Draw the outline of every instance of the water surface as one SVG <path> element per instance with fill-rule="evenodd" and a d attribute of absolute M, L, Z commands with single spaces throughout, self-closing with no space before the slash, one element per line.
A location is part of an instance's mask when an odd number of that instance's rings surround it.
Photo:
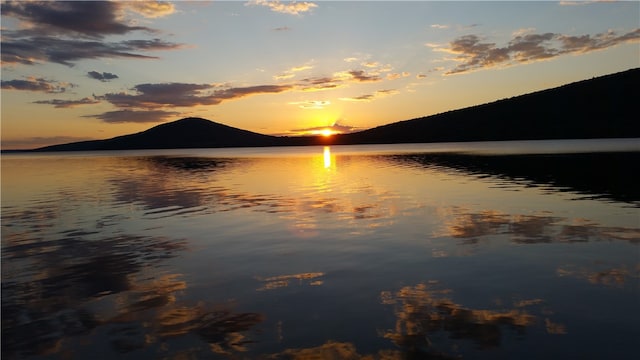
<path fill-rule="evenodd" d="M 280 148 L 206 149 L 2 155 L 2 357 L 10 358 L 209 358 L 284 359 L 309 357 L 348 359 L 467 358 L 479 359 L 514 358 L 628 358 L 638 355 L 636 343 L 640 338 L 640 195 L 637 187 L 640 150 L 637 140 L 603 140 Z"/>

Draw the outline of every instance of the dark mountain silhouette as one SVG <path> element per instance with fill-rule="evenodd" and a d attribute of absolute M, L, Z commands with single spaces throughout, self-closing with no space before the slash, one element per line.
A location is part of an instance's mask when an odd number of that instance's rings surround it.
<path fill-rule="evenodd" d="M 398 122 L 354 133 L 338 135 L 327 138 L 317 136 L 295 137 L 281 137 L 265 135 L 235 128 L 199 118 L 188 118 L 156 126 L 143 132 L 103 140 L 87 141 L 43 147 L 35 150 L 40 151 L 145 149 L 280 146 L 327 144 L 364 144 L 520 140 L 554 139 L 615 138 L 640 137 L 640 123 L 636 120 L 640 95 L 640 68 L 618 73 L 573 83 L 559 87 L 421 118 Z"/>
<path fill-rule="evenodd" d="M 342 135 L 337 139 L 340 144 L 369 143 L 406 143 L 515 140 L 609 138 L 640 137 L 640 123 L 637 119 L 640 94 L 640 68 L 574 83 L 555 88 L 532 93 L 477 106 L 447 112 L 431 116 L 389 124 L 356 133 Z"/>
<path fill-rule="evenodd" d="M 186 118 L 180 120 L 159 125 L 145 131 L 104 140 L 86 141 L 45 147 L 37 150 L 46 151 L 111 150 L 132 149 L 157 149 L 180 148 L 208 148 L 245 146 L 249 147 L 272 146 L 281 145 L 281 138 L 260 134 L 235 128 L 200 118 Z"/>

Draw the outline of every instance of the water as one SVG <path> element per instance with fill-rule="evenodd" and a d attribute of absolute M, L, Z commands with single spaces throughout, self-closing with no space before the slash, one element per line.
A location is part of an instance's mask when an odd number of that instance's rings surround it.
<path fill-rule="evenodd" d="M 638 169 L 640 150 L 638 140 L 602 140 L 284 148 L 210 149 L 2 155 L 2 358 L 181 358 L 283 359 L 298 358 L 355 359 L 459 358 L 498 359 L 628 358 L 636 356 L 640 330 L 640 201 Z"/>

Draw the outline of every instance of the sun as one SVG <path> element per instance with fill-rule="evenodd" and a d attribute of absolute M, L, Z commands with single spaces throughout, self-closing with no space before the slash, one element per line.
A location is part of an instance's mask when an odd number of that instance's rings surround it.
<path fill-rule="evenodd" d="M 325 137 L 328 137 L 334 134 L 334 132 L 330 129 L 322 129 L 324 130 L 320 130 L 320 134 Z"/>

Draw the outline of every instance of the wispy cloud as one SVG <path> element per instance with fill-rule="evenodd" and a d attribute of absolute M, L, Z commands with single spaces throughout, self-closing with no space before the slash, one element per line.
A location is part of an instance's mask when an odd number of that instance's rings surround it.
<path fill-rule="evenodd" d="M 557 3 L 561 6 L 568 6 L 587 5 L 597 3 L 598 3 L 614 2 L 618 0 L 589 0 L 569 1 L 564 1 L 564 0 Z"/>
<path fill-rule="evenodd" d="M 157 18 L 167 16 L 173 14 L 176 10 L 174 4 L 164 1 L 128 1 L 124 2 L 120 2 L 119 5 L 126 9 L 141 15 L 147 18 Z"/>
<path fill-rule="evenodd" d="M 323 109 L 331 104 L 331 102 L 326 100 L 309 100 L 307 101 L 289 102 L 290 105 L 295 105 L 302 109 L 307 109 L 316 110 Z"/>
<path fill-rule="evenodd" d="M 282 13 L 294 15 L 299 15 L 306 12 L 310 11 L 314 8 L 318 7 L 318 5 L 312 2 L 305 2 L 307 1 L 299 2 L 295 1 L 287 2 L 281 2 L 277 0 L 253 0 L 246 3 L 246 5 L 256 5 L 269 7 L 272 11 Z"/>
<path fill-rule="evenodd" d="M 126 109 L 122 110 L 112 111 L 99 114 L 82 116 L 89 118 L 96 118 L 108 123 L 149 123 L 162 122 L 172 117 L 174 117 L 181 114 L 179 112 L 159 110 L 147 110 L 141 111 Z"/>
<path fill-rule="evenodd" d="M 59 99 L 45 100 L 35 101 L 32 103 L 39 104 L 43 104 L 52 105 L 56 108 L 70 108 L 82 105 L 88 105 L 100 103 L 100 101 L 86 97 L 78 100 L 65 100 Z"/>
<path fill-rule="evenodd" d="M 256 85 L 258 86 L 238 87 L 230 88 L 221 90 L 217 90 L 213 93 L 212 97 L 221 100 L 219 101 L 235 99 L 258 94 L 278 93 L 290 90 L 294 87 L 291 85 Z"/>
<path fill-rule="evenodd" d="M 358 102 L 369 102 L 381 97 L 397 94 L 399 92 L 394 89 L 386 89 L 384 90 L 379 90 L 372 94 L 366 94 L 354 97 L 345 97 L 339 99 L 343 101 Z"/>
<path fill-rule="evenodd" d="M 318 77 L 306 78 L 301 80 L 297 83 L 297 87 L 302 91 L 319 91 L 333 89 L 340 87 L 345 85 L 342 79 L 334 77 Z"/>
<path fill-rule="evenodd" d="M 116 79 L 119 77 L 115 74 L 114 74 L 106 72 L 102 72 L 102 73 L 95 71 L 89 71 L 87 74 L 88 77 L 104 82 L 110 81 L 111 80 Z"/>
<path fill-rule="evenodd" d="M 436 50 L 447 52 L 455 55 L 454 60 L 460 63 L 444 74 L 452 74 L 462 73 L 475 70 L 539 61 L 554 58 L 565 54 L 586 53 L 611 47 L 624 43 L 636 42 L 640 41 L 640 28 L 623 34 L 611 31 L 594 35 L 583 35 L 575 36 L 553 33 L 545 33 L 539 34 L 526 32 L 517 32 L 507 44 L 501 47 L 491 42 L 485 42 L 477 35 L 467 35 L 460 37 L 449 43 L 448 47 L 436 47 Z"/>
<path fill-rule="evenodd" d="M 303 65 L 294 67 L 291 68 L 286 70 L 280 74 L 274 76 L 274 79 L 278 80 L 282 80 L 291 78 L 295 77 L 296 73 L 304 71 L 313 69 L 313 66 L 308 63 Z"/>
<path fill-rule="evenodd" d="M 339 123 L 337 120 L 334 124 L 327 126 L 323 126 L 304 128 L 288 130 L 292 133 L 297 134 L 316 134 L 325 130 L 330 130 L 335 133 L 347 133 L 356 131 L 360 129 L 360 128 L 352 126 Z"/>
<path fill-rule="evenodd" d="M 461 31 L 468 30 L 475 27 L 480 26 L 477 24 L 464 25 L 460 24 L 432 24 L 429 28 L 440 30 L 447 30 L 452 29 L 457 31 Z"/>
<path fill-rule="evenodd" d="M 375 82 L 383 80 L 378 74 L 370 74 L 363 70 L 349 70 L 349 71 L 337 73 L 336 76 L 343 78 L 346 76 L 350 76 L 351 79 L 358 82 Z"/>
<path fill-rule="evenodd" d="M 364 70 L 346 70 L 344 71 L 336 72 L 331 76 L 306 78 L 297 82 L 296 89 L 303 91 L 317 91 L 328 90 L 346 86 L 350 83 L 355 83 L 376 82 L 384 80 L 377 71 L 369 73 Z"/>
<path fill-rule="evenodd" d="M 340 100 L 345 101 L 359 102 L 360 101 L 365 102 L 369 102 L 373 100 L 375 96 L 373 95 L 375 94 L 364 94 L 366 95 L 362 95 L 354 97 L 344 97 L 340 98 Z"/>
<path fill-rule="evenodd" d="M 386 75 L 386 79 L 389 80 L 393 80 L 401 78 L 408 77 L 411 75 L 409 72 L 404 72 L 400 73 L 390 73 Z"/>
<path fill-rule="evenodd" d="M 1 81 L 1 88 L 8 90 L 15 90 L 50 93 L 63 93 L 69 88 L 75 87 L 77 85 L 66 82 L 60 82 L 43 78 L 29 77 L 23 80 L 18 79 L 14 80 Z"/>
<path fill-rule="evenodd" d="M 25 39 L 21 38 L 13 38 L 7 34 L 6 41 L 3 39 L 1 58 L 4 64 L 16 64 L 33 65 L 38 63 L 49 62 L 72 66 L 74 62 L 85 59 L 116 58 L 158 59 L 157 57 L 135 53 L 140 51 L 169 50 L 183 48 L 181 44 L 166 42 L 160 39 L 144 40 L 131 40 L 111 43 L 107 42 L 87 41 L 68 39 L 62 39 L 50 37 L 37 37 Z"/>

